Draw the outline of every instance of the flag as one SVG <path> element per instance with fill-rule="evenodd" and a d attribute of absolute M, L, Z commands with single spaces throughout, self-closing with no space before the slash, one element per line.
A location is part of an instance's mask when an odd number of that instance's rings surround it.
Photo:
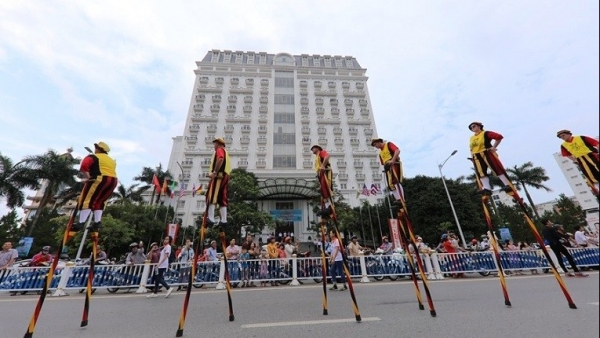
<path fill-rule="evenodd" d="M 195 184 L 194 182 L 192 189 L 192 197 L 195 197 L 196 193 L 196 189 Z"/>
<path fill-rule="evenodd" d="M 369 196 L 370 194 L 370 192 L 366 185 L 367 184 L 363 184 L 363 188 L 361 193 L 362 195 Z"/>
<path fill-rule="evenodd" d="M 155 187 L 155 191 L 156 193 L 160 193 L 161 189 L 161 186 L 158 178 L 156 174 L 153 175 L 152 183 Z"/>
<path fill-rule="evenodd" d="M 185 185 L 186 184 L 182 183 L 180 188 L 179 197 L 183 197 L 185 194 L 185 189 L 184 191 Z"/>
<path fill-rule="evenodd" d="M 195 191 L 195 193 L 199 195 L 203 195 L 204 193 L 203 186 L 201 183 L 200 185 Z"/>
<path fill-rule="evenodd" d="M 171 195 L 169 194 L 170 192 L 168 186 L 168 180 L 166 179 L 164 179 L 161 191 L 162 194 L 167 195 Z"/>
<path fill-rule="evenodd" d="M 372 195 L 376 195 L 377 193 L 377 189 L 375 185 L 376 184 L 371 184 L 370 194 Z"/>

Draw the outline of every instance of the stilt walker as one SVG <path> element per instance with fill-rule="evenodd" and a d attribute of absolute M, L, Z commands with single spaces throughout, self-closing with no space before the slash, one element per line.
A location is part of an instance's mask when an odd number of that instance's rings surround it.
<path fill-rule="evenodd" d="M 225 229 L 227 225 L 228 186 L 229 178 L 232 169 L 230 159 L 228 153 L 225 148 L 225 140 L 222 138 L 217 138 L 213 140 L 213 144 L 215 151 L 210 164 L 210 171 L 209 175 L 210 181 L 210 187 L 207 192 L 208 218 L 206 221 L 208 225 L 214 228 L 218 228 L 222 246 L 223 253 L 226 252 L 227 245 L 225 235 Z M 232 302 L 230 277 L 228 269 L 227 255 L 223 254 L 224 263 L 226 286 L 228 298 L 229 312 L 229 321 L 234 321 L 234 316 Z M 216 205 L 219 205 L 220 217 L 220 222 L 216 224 L 214 216 Z"/>
<path fill-rule="evenodd" d="M 380 138 L 372 138 L 371 145 L 379 150 L 379 156 L 380 162 L 384 167 L 384 172 L 387 185 L 390 192 L 395 199 L 392 204 L 398 206 L 398 221 L 401 228 L 401 233 L 405 234 L 409 244 L 415 248 L 416 254 L 415 256 L 418 268 L 426 295 L 431 316 L 436 318 L 437 314 L 430 292 L 427 277 L 425 274 L 425 268 L 417 249 L 415 236 L 413 227 L 408 215 L 402 184 L 403 177 L 402 164 L 400 160 L 400 148 L 391 142 L 386 142 Z"/>
<path fill-rule="evenodd" d="M 333 222 L 332 229 L 338 240 L 339 246 L 339 250 L 342 256 L 342 265 L 350 293 L 353 304 L 353 309 L 357 323 L 362 321 L 353 286 L 350 272 L 348 268 L 347 254 L 346 254 L 343 243 L 339 242 L 341 238 L 338 229 L 334 203 L 333 202 L 332 179 L 333 175 L 329 161 L 329 155 L 320 145 L 312 145 L 311 150 L 315 156 L 315 168 L 320 185 L 321 199 L 321 209 L 317 214 L 321 219 L 321 230 L 323 235 L 325 225 L 330 218 Z M 335 276 L 332 275 L 332 280 L 335 284 Z M 324 299 L 326 299 L 326 292 L 324 289 Z M 322 277 L 326 281 L 326 275 Z M 326 308 L 324 308 L 324 314 L 326 314 Z"/>
<path fill-rule="evenodd" d="M 561 155 L 570 159 L 577 165 L 583 174 L 586 180 L 586 182 L 598 200 L 600 201 L 599 190 L 599 175 L 599 141 L 589 136 L 573 136 L 570 130 L 561 130 L 557 132 L 557 137 L 563 140 L 561 147 Z"/>
<path fill-rule="evenodd" d="M 82 327 L 87 325 L 94 272 L 94 261 L 96 257 L 99 230 L 101 226 L 101 219 L 106 202 L 116 188 L 118 181 L 116 173 L 116 162 L 108 154 L 111 148 L 104 142 L 94 143 L 94 153 L 85 157 L 80 166 L 80 171 L 83 176 L 84 186 L 78 200 L 77 206 L 68 222 L 62 241 L 57 249 L 56 257 L 46 277 L 46 281 L 27 331 L 25 337 L 32 337 L 34 332 L 36 323 L 56 268 L 62 250 L 68 241 L 80 230 L 84 227 L 89 217 L 93 215 L 93 221 L 88 228 L 92 234 L 93 246 L 93 257 L 88 275 L 88 282 L 83 314 L 81 323 Z M 79 215 L 79 221 L 75 222 L 77 215 Z"/>
<path fill-rule="evenodd" d="M 480 122 L 473 122 L 469 124 L 469 128 L 474 134 L 471 138 L 469 143 L 477 178 L 483 187 L 477 192 L 483 195 L 491 196 L 491 190 L 487 173 L 488 168 L 492 170 L 500 179 L 504 185 L 502 190 L 512 197 L 521 208 L 532 233 L 549 263 L 552 271 L 567 301 L 570 308 L 575 309 L 577 308 L 572 299 L 561 276 L 558 272 L 532 219 L 522 198 L 518 195 L 517 190 L 507 176 L 505 169 L 498 156 L 496 150 L 503 137 L 497 133 L 483 130 L 483 124 Z"/>

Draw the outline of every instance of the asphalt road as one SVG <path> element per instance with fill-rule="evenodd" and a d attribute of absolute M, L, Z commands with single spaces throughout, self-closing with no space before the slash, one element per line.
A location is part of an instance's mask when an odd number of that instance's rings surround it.
<path fill-rule="evenodd" d="M 328 316 L 322 315 L 322 288 L 317 284 L 244 289 L 233 289 L 234 321 L 228 322 L 227 297 L 225 291 L 193 289 L 183 337 L 273 337 L 282 338 L 305 337 L 557 337 L 599 337 L 599 274 L 593 271 L 588 278 L 565 278 L 566 285 L 578 309 L 570 309 L 553 275 L 507 277 L 507 287 L 513 307 L 505 307 L 498 277 L 434 281 L 429 283 L 437 317 L 431 318 L 423 291 L 424 310 L 419 310 L 412 282 L 401 280 L 394 282 L 354 283 L 362 320 L 361 324 L 355 321 L 349 292 L 328 291 Z M 100 290 L 92 297 L 88 328 L 79 328 L 84 300 L 81 293 L 59 298 L 47 297 L 33 337 L 117 337 L 126 338 L 175 337 L 184 294 L 176 291 L 166 300 L 161 292 L 158 298 L 148 299 L 144 295 L 119 293 L 109 294 Z M 0 293 L 0 338 L 23 337 L 37 300 L 36 295 L 10 297 L 7 293 Z"/>

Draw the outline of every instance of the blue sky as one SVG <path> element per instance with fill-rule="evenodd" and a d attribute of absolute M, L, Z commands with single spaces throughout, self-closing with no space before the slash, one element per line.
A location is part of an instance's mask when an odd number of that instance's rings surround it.
<path fill-rule="evenodd" d="M 467 125 L 475 120 L 506 136 L 498 151 L 506 167 L 531 162 L 546 169 L 552 193 L 536 191 L 531 194 L 536 202 L 550 201 L 562 193 L 573 195 L 552 155 L 560 146 L 555 131 L 566 128 L 577 134 L 599 135 L 599 1 L 348 1 L 271 1 L 259 6 L 252 2 L 176 1 L 84 1 L 1 1 L 0 11 L 0 152 L 18 162 L 23 156 L 43 153 L 50 148 L 61 151 L 73 145 L 76 155 L 85 156 L 84 147 L 101 140 L 111 144 L 121 180 L 128 185 L 142 167 L 168 163 L 172 137 L 182 134 L 191 99 L 195 65 L 210 49 L 341 55 L 353 55 L 367 71 L 370 96 L 379 136 L 400 145 L 407 176 L 439 175 L 437 165 L 455 149 L 459 151 L 444 167 L 444 174 L 451 178 L 469 174 Z"/>

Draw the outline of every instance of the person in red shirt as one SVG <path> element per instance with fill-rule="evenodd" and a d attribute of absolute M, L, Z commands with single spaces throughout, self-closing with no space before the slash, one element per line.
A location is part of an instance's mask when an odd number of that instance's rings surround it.
<path fill-rule="evenodd" d="M 50 246 L 43 246 L 42 251 L 33 256 L 29 264 L 29 266 L 33 267 L 42 266 L 49 266 L 52 262 L 53 258 L 51 254 L 49 253 L 50 249 Z"/>
<path fill-rule="evenodd" d="M 94 153 L 85 157 L 81 163 L 80 170 L 83 176 L 84 187 L 79 197 L 78 203 L 79 215 L 79 222 L 73 224 L 68 235 L 69 239 L 73 237 L 77 231 L 81 230 L 86 221 L 92 212 L 94 221 L 89 228 L 92 232 L 98 232 L 101 226 L 101 220 L 106 201 L 110 198 L 117 185 L 118 181 L 116 173 L 116 161 L 109 156 L 110 147 L 104 142 L 99 142 L 94 144 L 95 148 Z"/>
<path fill-rule="evenodd" d="M 318 211 L 316 215 L 323 217 L 327 217 L 331 215 L 332 211 L 331 205 L 332 201 L 332 182 L 333 174 L 330 163 L 330 154 L 319 145 L 313 145 L 310 150 L 315 156 L 314 168 L 317 174 L 320 185 L 321 198 L 324 203 L 324 208 Z"/>
<path fill-rule="evenodd" d="M 507 192 L 511 192 L 510 184 L 505 170 L 497 155 L 496 151 L 503 138 L 501 134 L 491 131 L 484 131 L 482 122 L 473 122 L 469 124 L 469 128 L 474 134 L 470 139 L 469 144 L 473 162 L 475 167 L 475 171 L 482 184 L 482 189 L 477 192 L 484 195 L 492 195 L 491 187 L 488 175 L 488 167 L 499 178 L 504 185 L 503 191 Z"/>
<path fill-rule="evenodd" d="M 214 216 L 216 204 L 220 206 L 220 226 L 227 227 L 228 186 L 229 178 L 231 171 L 231 162 L 228 153 L 225 148 L 225 140 L 222 138 L 217 138 L 213 140 L 213 144 L 215 152 L 211 160 L 209 177 L 211 181 L 210 181 L 208 189 L 206 193 L 206 201 L 208 206 L 207 225 L 211 227 L 216 226 Z"/>
<path fill-rule="evenodd" d="M 389 190 L 395 199 L 394 204 L 398 205 L 403 193 L 402 183 L 403 179 L 402 164 L 400 160 L 400 149 L 392 142 L 386 142 L 380 138 L 373 138 L 370 145 L 380 150 L 379 151 L 379 156 L 380 162 L 384 167 L 384 172 L 386 176 L 386 182 Z"/>
<path fill-rule="evenodd" d="M 599 156 L 598 152 L 599 144 L 598 140 L 587 136 L 573 136 L 570 130 L 561 130 L 557 132 L 557 137 L 563 140 L 561 147 L 561 155 L 570 159 L 578 165 L 586 179 L 589 186 L 594 190 L 594 194 L 598 196 L 599 184 L 598 180 L 599 174 Z"/>

